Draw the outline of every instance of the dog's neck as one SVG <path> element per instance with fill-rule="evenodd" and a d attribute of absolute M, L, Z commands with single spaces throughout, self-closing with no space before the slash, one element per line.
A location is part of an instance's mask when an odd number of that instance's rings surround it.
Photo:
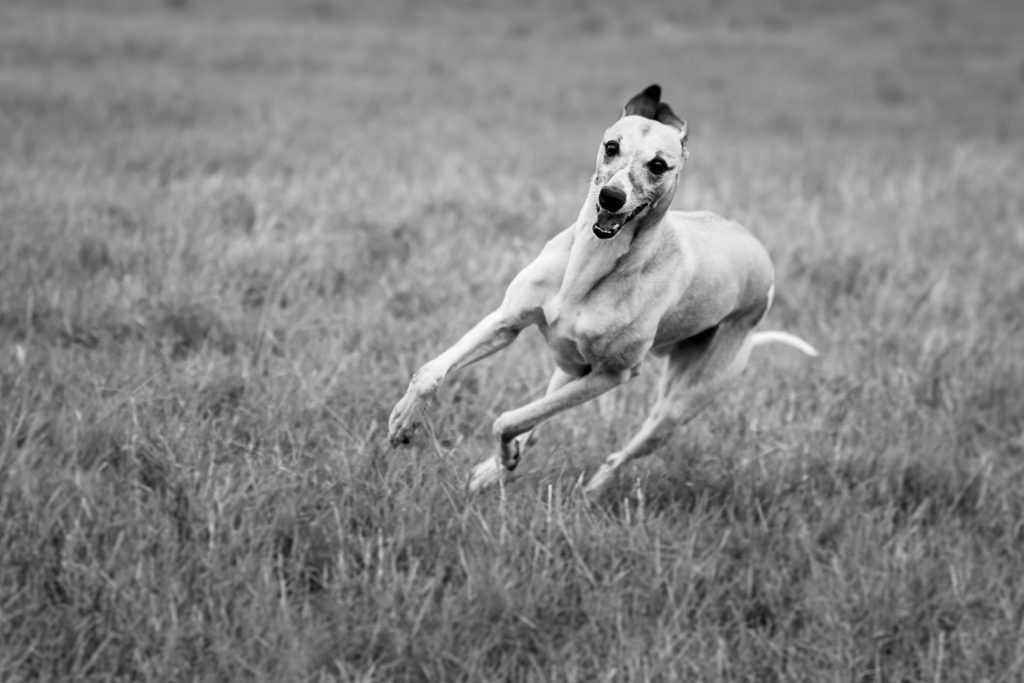
<path fill-rule="evenodd" d="M 624 226 L 620 232 L 611 239 L 599 239 L 593 232 L 596 215 L 595 201 L 589 196 L 580 212 L 573 229 L 573 241 L 558 297 L 564 305 L 577 303 L 585 299 L 609 274 L 617 270 L 625 275 L 634 270 L 641 269 L 653 252 L 653 245 L 657 243 L 668 208 L 673 197 L 667 196 L 658 200 L 654 208 L 639 221 Z"/>

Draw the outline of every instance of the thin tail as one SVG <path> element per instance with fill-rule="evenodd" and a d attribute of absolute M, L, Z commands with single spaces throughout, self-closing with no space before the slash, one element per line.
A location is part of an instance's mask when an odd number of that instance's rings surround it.
<path fill-rule="evenodd" d="M 777 342 L 790 346 L 811 357 L 817 357 L 819 354 L 817 350 L 807 342 L 797 336 L 781 331 L 759 331 L 752 334 L 752 346 L 755 347 L 768 343 Z"/>

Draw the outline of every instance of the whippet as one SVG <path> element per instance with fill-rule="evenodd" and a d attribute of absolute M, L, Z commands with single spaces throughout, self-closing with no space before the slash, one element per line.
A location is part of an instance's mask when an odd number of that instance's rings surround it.
<path fill-rule="evenodd" d="M 687 124 L 660 100 L 661 87 L 652 85 L 626 102 L 620 117 L 604 134 L 586 199 L 575 222 L 548 242 L 537 258 L 512 280 L 499 307 L 480 321 L 452 347 L 420 368 L 413 376 L 406 394 L 395 406 L 388 424 L 391 444 L 407 443 L 427 404 L 450 371 L 472 364 L 511 344 L 522 329 L 537 324 L 557 364 L 544 397 L 501 415 L 492 423 L 499 453 L 475 467 L 468 482 L 471 491 L 493 484 L 515 468 L 534 427 L 551 416 L 601 395 L 636 376 L 647 354 L 666 358 L 653 409 L 637 434 L 622 449 L 610 454 L 584 487 L 587 494 L 599 494 L 626 463 L 652 452 L 668 438 L 674 426 L 694 418 L 747 364 L 752 348 L 766 342 L 782 342 L 812 357 L 818 354 L 810 344 L 785 332 L 753 332 L 771 307 L 774 290 L 773 265 L 764 247 L 742 225 L 711 212 L 669 211 L 687 155 Z"/>

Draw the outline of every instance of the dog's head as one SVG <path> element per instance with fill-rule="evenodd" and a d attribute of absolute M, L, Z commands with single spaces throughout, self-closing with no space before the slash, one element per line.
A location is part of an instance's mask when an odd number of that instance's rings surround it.
<path fill-rule="evenodd" d="M 605 132 L 597 157 L 597 166 L 591 186 L 591 199 L 596 205 L 596 217 L 592 232 L 600 239 L 610 239 L 628 224 L 665 213 L 678 185 L 679 174 L 688 155 L 686 148 L 687 126 L 668 105 L 660 101 L 661 87 L 652 85 L 626 102 L 620 118 Z"/>

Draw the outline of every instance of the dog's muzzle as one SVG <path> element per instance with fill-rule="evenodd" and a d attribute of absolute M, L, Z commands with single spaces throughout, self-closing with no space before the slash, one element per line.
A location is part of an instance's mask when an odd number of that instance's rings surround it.
<path fill-rule="evenodd" d="M 597 219 L 592 228 L 595 236 L 601 239 L 609 239 L 615 236 L 625 225 L 639 217 L 649 206 L 645 203 L 640 205 L 627 214 L 620 212 L 613 213 L 603 209 L 598 204 L 597 211 Z"/>

